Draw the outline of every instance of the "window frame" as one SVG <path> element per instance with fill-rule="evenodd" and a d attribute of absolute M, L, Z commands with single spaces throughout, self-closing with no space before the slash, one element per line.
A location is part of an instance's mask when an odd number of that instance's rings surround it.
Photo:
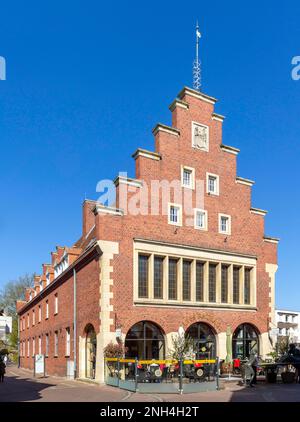
<path fill-rule="evenodd" d="M 70 327 L 66 327 L 65 331 L 66 335 L 66 346 L 65 355 L 66 357 L 70 357 L 71 351 L 71 334 Z"/>
<path fill-rule="evenodd" d="M 58 331 L 56 331 L 58 330 L 54 331 L 54 357 L 58 357 Z"/>
<path fill-rule="evenodd" d="M 231 216 L 226 214 L 220 213 L 218 215 L 219 223 L 218 221 L 219 230 L 219 234 L 227 235 L 231 235 Z M 225 233 L 225 231 L 222 231 L 222 218 L 226 218 L 228 221 L 228 229 Z"/>
<path fill-rule="evenodd" d="M 55 293 L 54 298 L 54 315 L 57 315 L 58 313 L 58 295 L 59 294 Z"/>
<path fill-rule="evenodd" d="M 193 190 L 195 189 L 195 168 L 190 167 L 188 166 L 182 165 L 181 168 L 181 187 Z M 188 185 L 184 184 L 184 172 L 186 171 L 190 173 L 190 181 L 191 181 L 190 185 Z"/>
<path fill-rule="evenodd" d="M 207 172 L 206 175 L 206 193 L 210 195 L 217 196 L 221 195 L 220 194 L 220 179 L 219 175 L 213 173 Z M 216 181 L 216 191 L 213 192 L 209 190 L 209 181 L 210 177 L 214 178 Z"/>
<path fill-rule="evenodd" d="M 183 226 L 182 225 L 182 205 L 174 203 L 168 203 L 168 224 L 179 227 Z M 172 206 L 174 208 L 178 208 L 179 210 L 178 216 L 179 216 L 178 222 L 175 222 L 171 221 L 170 217 L 171 215 L 171 210 Z"/>
<path fill-rule="evenodd" d="M 196 230 L 207 231 L 208 229 L 208 214 L 207 210 L 204 210 L 199 208 L 195 208 L 194 211 L 194 227 Z M 197 213 L 201 213 L 200 212 L 204 214 L 204 227 L 201 227 L 196 224 L 197 222 Z"/>

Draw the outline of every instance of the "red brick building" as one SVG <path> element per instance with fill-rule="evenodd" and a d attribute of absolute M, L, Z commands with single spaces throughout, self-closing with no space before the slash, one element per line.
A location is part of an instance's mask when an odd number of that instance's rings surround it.
<path fill-rule="evenodd" d="M 222 139 L 222 126 L 224 117 L 214 112 L 216 99 L 189 88 L 184 88 L 170 107 L 172 114 L 172 126 L 159 124 L 154 128 L 155 152 L 138 149 L 133 155 L 136 166 L 135 178 L 117 177 L 114 182 L 116 187 L 116 207 L 105 207 L 98 202 L 86 200 L 83 205 L 82 237 L 71 247 L 57 247 L 51 258 L 51 264 L 44 264 L 41 276 L 36 277 L 34 289 L 27 291 L 26 302 L 18 302 L 20 333 L 20 361 L 22 367 L 33 368 L 33 354 L 45 354 L 47 373 L 64 376 L 75 369 L 77 378 L 93 377 L 93 364 L 96 380 L 103 381 L 103 347 L 120 335 L 124 341 L 130 357 L 161 358 L 166 357 L 173 337 L 181 325 L 197 342 L 197 357 L 226 356 L 226 330 L 231 328 L 234 356 L 247 356 L 253 349 L 265 356 L 270 350 L 270 331 L 274 323 L 275 274 L 277 269 L 277 239 L 266 236 L 264 230 L 265 211 L 252 207 L 251 198 L 252 181 L 236 175 L 237 148 L 224 145 Z M 168 197 L 164 197 L 169 182 L 175 186 Z"/>

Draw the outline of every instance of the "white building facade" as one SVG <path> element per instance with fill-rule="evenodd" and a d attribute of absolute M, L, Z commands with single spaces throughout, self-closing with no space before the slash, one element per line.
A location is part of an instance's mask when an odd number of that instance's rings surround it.
<path fill-rule="evenodd" d="M 8 340 L 8 335 L 11 334 L 12 330 L 12 317 L 7 316 L 5 315 L 1 315 L 0 318 L 0 340 L 4 342 L 7 342 Z"/>
<path fill-rule="evenodd" d="M 276 310 L 276 323 L 278 330 L 278 337 L 289 337 L 290 342 L 300 344 L 300 312 L 296 311 L 284 310 Z"/>

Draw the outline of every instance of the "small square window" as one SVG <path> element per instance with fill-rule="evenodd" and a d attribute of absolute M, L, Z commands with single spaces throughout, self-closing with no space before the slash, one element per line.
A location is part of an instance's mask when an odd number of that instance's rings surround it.
<path fill-rule="evenodd" d="M 181 210 L 181 206 L 179 205 L 173 204 L 169 204 L 169 210 L 168 219 L 169 224 L 176 225 L 181 225 L 182 223 Z"/>
<path fill-rule="evenodd" d="M 203 230 L 207 230 L 207 211 L 199 209 L 195 209 L 195 214 L 194 227 L 197 229 Z"/>
<path fill-rule="evenodd" d="M 194 189 L 194 177 L 195 171 L 193 168 L 187 167 L 182 167 L 181 178 L 181 182 L 183 187 L 187 188 Z"/>
<path fill-rule="evenodd" d="M 212 174 L 207 173 L 207 193 L 214 195 L 219 195 L 219 176 Z"/>
<path fill-rule="evenodd" d="M 219 233 L 231 235 L 231 217 L 227 215 L 219 214 Z"/>

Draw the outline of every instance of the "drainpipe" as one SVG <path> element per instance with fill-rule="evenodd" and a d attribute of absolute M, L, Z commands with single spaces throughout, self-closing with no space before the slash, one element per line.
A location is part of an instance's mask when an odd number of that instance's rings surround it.
<path fill-rule="evenodd" d="M 73 293 L 74 291 L 73 300 L 73 311 L 74 309 L 73 318 L 73 334 L 74 338 L 73 342 L 74 364 L 74 379 L 78 378 L 77 377 L 77 312 L 76 291 L 76 271 L 74 267 L 73 269 Z"/>
<path fill-rule="evenodd" d="M 20 319 L 18 314 L 17 314 L 18 330 L 18 338 L 17 342 L 18 354 L 18 368 L 20 368 Z"/>

